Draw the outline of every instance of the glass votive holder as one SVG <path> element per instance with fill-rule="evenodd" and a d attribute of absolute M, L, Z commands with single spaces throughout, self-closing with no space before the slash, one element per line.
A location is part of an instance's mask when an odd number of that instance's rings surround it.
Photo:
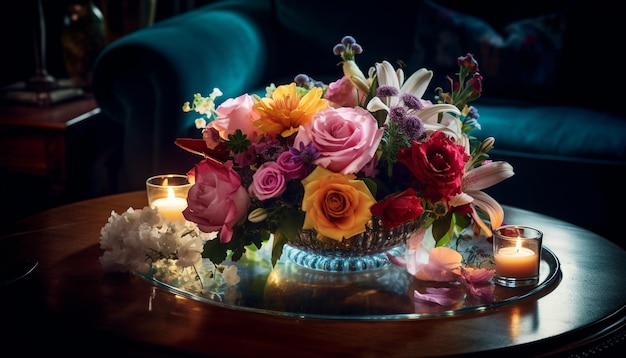
<path fill-rule="evenodd" d="M 538 283 L 539 279 L 543 233 L 536 229 L 530 227 L 511 225 L 498 227 L 494 232 L 493 241 L 493 253 L 495 265 L 495 269 L 494 282 L 502 286 L 511 287 L 517 287 L 534 285 Z"/>
<path fill-rule="evenodd" d="M 158 212 L 165 218 L 173 221 L 184 220 L 183 212 L 187 205 L 187 196 L 192 184 L 188 180 L 187 175 L 175 174 L 165 174 L 150 177 L 146 181 L 146 187 L 149 207 L 153 208 L 157 208 Z"/>

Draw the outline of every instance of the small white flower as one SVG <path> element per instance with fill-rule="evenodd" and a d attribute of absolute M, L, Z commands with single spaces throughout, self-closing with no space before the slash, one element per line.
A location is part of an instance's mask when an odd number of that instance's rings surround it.
<path fill-rule="evenodd" d="M 237 266 L 233 265 L 229 265 L 224 268 L 224 269 L 222 273 L 222 276 L 225 282 L 228 286 L 232 286 L 236 285 L 240 282 L 240 278 L 238 274 L 238 270 Z"/>

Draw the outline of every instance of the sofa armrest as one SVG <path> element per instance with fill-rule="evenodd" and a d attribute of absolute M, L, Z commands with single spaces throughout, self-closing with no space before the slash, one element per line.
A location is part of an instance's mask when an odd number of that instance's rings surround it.
<path fill-rule="evenodd" d="M 123 161 L 119 188 L 131 190 L 142 188 L 147 177 L 164 172 L 187 172 L 198 159 L 180 150 L 174 144 L 175 138 L 189 135 L 200 136 L 193 124 L 195 115 L 182 112 L 182 103 L 192 100 L 194 93 L 209 94 L 214 87 L 219 87 L 224 93 L 224 99 L 249 91 L 259 86 L 267 66 L 268 39 L 273 37 L 267 33 L 272 30 L 254 19 L 268 18 L 263 13 L 269 14 L 269 2 L 261 1 L 256 2 L 228 1 L 223 4 L 205 6 L 163 21 L 128 35 L 108 46 L 100 55 L 95 65 L 92 83 L 95 97 L 104 115 L 123 124 Z"/>

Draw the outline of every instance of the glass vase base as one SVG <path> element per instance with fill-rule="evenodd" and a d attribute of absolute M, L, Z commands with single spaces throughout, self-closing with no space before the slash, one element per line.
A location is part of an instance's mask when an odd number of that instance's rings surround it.
<path fill-rule="evenodd" d="M 326 272 L 351 273 L 352 272 L 366 272 L 381 269 L 392 264 L 387 255 L 397 256 L 404 253 L 406 247 L 402 245 L 392 248 L 387 252 L 362 255 L 342 255 L 335 252 L 323 253 L 310 251 L 299 248 L 286 243 L 283 249 L 283 253 L 287 259 L 297 265 L 308 269 Z"/>

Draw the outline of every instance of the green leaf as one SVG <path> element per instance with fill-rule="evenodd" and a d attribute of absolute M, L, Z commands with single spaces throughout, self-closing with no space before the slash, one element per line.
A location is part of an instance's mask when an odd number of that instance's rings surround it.
<path fill-rule="evenodd" d="M 246 152 L 248 147 L 251 145 L 251 141 L 247 139 L 247 135 L 243 133 L 239 128 L 232 134 L 228 134 L 228 140 L 225 144 L 228 149 L 234 153 L 242 153 Z"/>
<path fill-rule="evenodd" d="M 272 266 L 276 263 L 282 254 L 283 245 L 290 240 L 295 238 L 302 226 L 304 221 L 304 215 L 300 210 L 288 209 L 283 209 L 278 214 L 279 219 L 278 222 L 278 226 L 274 234 L 274 241 L 272 249 Z"/>
<path fill-rule="evenodd" d="M 225 245 L 220 242 L 219 238 L 214 238 L 216 239 L 209 240 L 205 242 L 202 254 L 202 258 L 207 258 L 215 264 L 220 264 L 226 259 L 227 255 L 227 249 Z"/>
<path fill-rule="evenodd" d="M 274 235 L 274 238 L 272 250 L 272 255 L 271 260 L 272 266 L 274 266 L 282 254 L 283 250 L 283 246 L 289 241 L 287 236 L 281 231 L 279 230 L 278 229 Z"/>
<path fill-rule="evenodd" d="M 461 214 L 455 213 L 454 216 L 455 225 L 459 230 L 459 231 L 464 229 L 468 227 L 472 224 L 472 221 L 470 216 L 465 214 Z"/>
<path fill-rule="evenodd" d="M 360 178 L 366 185 L 374 197 L 376 197 L 377 191 L 378 186 L 376 182 L 370 178 L 364 177 L 365 178 Z"/>
<path fill-rule="evenodd" d="M 452 222 L 452 213 L 448 212 L 446 215 L 438 219 L 433 222 L 432 230 L 433 236 L 436 242 L 436 246 L 443 246 L 450 241 L 453 227 Z"/>

